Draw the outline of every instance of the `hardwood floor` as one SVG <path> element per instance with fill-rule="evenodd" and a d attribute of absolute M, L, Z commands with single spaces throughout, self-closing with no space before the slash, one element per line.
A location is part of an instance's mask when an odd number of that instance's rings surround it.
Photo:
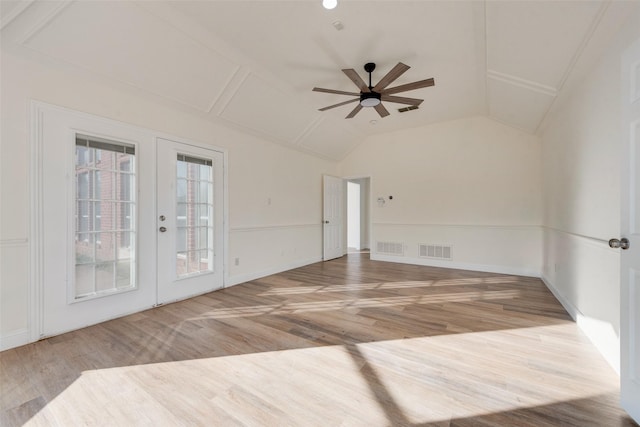
<path fill-rule="evenodd" d="M 635 426 L 618 405 L 618 378 L 539 279 L 368 261 L 368 254 L 352 254 L 337 260 L 307 266 L 202 296 L 139 313 L 0 353 L 1 425 L 70 425 L 350 426 Z"/>

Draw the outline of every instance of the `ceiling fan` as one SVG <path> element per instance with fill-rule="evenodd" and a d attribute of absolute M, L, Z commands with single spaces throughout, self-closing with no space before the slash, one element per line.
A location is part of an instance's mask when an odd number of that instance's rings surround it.
<path fill-rule="evenodd" d="M 421 99 L 393 96 L 391 95 L 401 92 L 427 87 L 434 86 L 435 83 L 433 78 L 423 80 L 397 86 L 387 89 L 388 86 L 410 68 L 410 67 L 400 62 L 374 86 L 372 86 L 371 79 L 371 74 L 376 68 L 376 63 L 368 63 L 364 65 L 364 69 L 369 75 L 369 84 L 367 85 L 354 69 L 344 69 L 342 70 L 356 86 L 360 89 L 360 93 L 314 87 L 312 91 L 343 95 L 356 96 L 356 98 L 319 109 L 319 111 L 324 111 L 358 101 L 358 105 L 345 117 L 348 119 L 352 118 L 364 107 L 373 107 L 381 117 L 387 117 L 390 113 L 381 102 L 384 101 L 415 106 L 419 105 L 424 101 Z"/>

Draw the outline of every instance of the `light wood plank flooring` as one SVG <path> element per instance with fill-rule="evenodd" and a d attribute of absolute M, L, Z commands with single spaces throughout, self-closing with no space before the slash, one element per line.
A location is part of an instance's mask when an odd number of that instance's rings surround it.
<path fill-rule="evenodd" d="M 352 254 L 341 259 L 308 266 L 59 336 L 0 353 L 1 425 L 70 426 L 78 425 L 115 426 L 143 425 L 264 426 L 634 426 L 618 405 L 618 378 L 539 279 L 368 261 L 368 254 Z"/>

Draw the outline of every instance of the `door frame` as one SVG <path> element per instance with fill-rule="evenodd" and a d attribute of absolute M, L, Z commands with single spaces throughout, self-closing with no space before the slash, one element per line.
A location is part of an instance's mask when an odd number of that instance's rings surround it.
<path fill-rule="evenodd" d="M 622 103 L 621 108 L 622 136 L 621 199 L 620 238 L 629 238 L 631 246 L 620 253 L 620 402 L 622 407 L 636 422 L 640 422 L 640 404 L 637 399 L 640 394 L 640 376 L 636 362 L 640 356 L 640 336 L 632 323 L 640 318 L 640 307 L 634 307 L 634 296 L 640 289 L 637 266 L 638 242 L 636 238 L 640 233 L 637 222 L 639 214 L 636 210 L 639 188 L 635 188 L 640 171 L 640 167 L 636 144 L 640 123 L 633 120 L 640 111 L 640 76 L 635 76 L 640 67 L 640 37 L 626 46 L 621 56 Z"/>
<path fill-rule="evenodd" d="M 35 342 L 44 337 L 43 333 L 44 329 L 44 288 L 45 284 L 44 271 L 45 254 L 44 249 L 44 182 L 43 165 L 45 160 L 43 155 L 44 143 L 43 125 L 46 112 L 58 112 L 98 122 L 104 125 L 127 129 L 148 134 L 152 139 L 160 138 L 207 149 L 221 152 L 223 157 L 223 210 L 223 219 L 222 290 L 227 286 L 229 274 L 229 234 L 228 155 L 228 150 L 220 146 L 199 142 L 162 132 L 116 120 L 35 100 L 29 100 L 29 150 L 30 154 L 29 187 L 29 275 L 27 281 L 27 303 L 28 311 L 27 316 L 28 322 L 26 334 L 30 342 Z M 157 214 L 156 195 L 153 194 L 153 216 L 154 225 Z"/>

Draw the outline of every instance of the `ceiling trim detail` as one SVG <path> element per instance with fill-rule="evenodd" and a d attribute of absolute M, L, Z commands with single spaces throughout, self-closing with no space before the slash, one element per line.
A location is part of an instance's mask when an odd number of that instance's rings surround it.
<path fill-rule="evenodd" d="M 408 2 L 401 5 L 370 1 L 365 9 L 371 17 L 396 13 L 376 40 L 361 30 L 370 24 L 362 15 L 362 3 L 350 3 L 338 11 L 346 31 L 335 32 L 334 17 L 308 2 L 258 2 L 251 7 L 241 2 L 168 2 L 48 0 L 15 0 L 3 5 L 0 20 L 5 46 L 27 50 L 42 55 L 53 65 L 69 65 L 100 78 L 100 84 L 115 84 L 118 89 L 150 97 L 155 102 L 168 102 L 204 118 L 270 142 L 324 158 L 338 160 L 369 136 L 478 114 L 533 135 L 543 131 L 549 116 L 607 45 L 631 8 L 610 0 L 539 3 L 535 0 L 499 2 L 484 0 L 468 2 Z M 353 89 L 337 70 L 346 61 L 364 64 L 367 52 L 374 53 L 379 64 L 390 65 L 401 59 L 411 63 L 415 71 L 426 70 L 439 82 L 426 96 L 420 111 L 380 121 L 374 129 L 366 119 L 344 120 L 341 111 L 318 113 L 316 109 L 332 98 L 327 94 L 311 94 L 313 85 Z M 288 20 L 273 31 L 266 17 L 284 15 L 301 18 Z M 413 22 L 404 50 L 396 50 L 407 21 Z M 411 77 L 402 75 L 397 84 L 403 84 Z M 439 34 L 445 42 L 434 38 L 430 34 Z"/>
<path fill-rule="evenodd" d="M 17 4 L 10 12 L 2 17 L 0 23 L 0 30 L 10 23 L 30 6 L 34 3 L 35 0 L 23 0 Z"/>
<path fill-rule="evenodd" d="M 476 19 L 474 20 L 475 28 L 475 37 L 477 49 L 476 52 L 479 61 L 478 68 L 478 81 L 481 86 L 481 99 L 483 99 L 484 112 L 488 117 L 490 109 L 489 101 L 488 68 L 488 50 L 487 17 L 487 10 L 486 1 L 484 1 L 475 3 Z"/>
<path fill-rule="evenodd" d="M 600 7 L 596 16 L 589 27 L 580 45 L 573 56 L 566 70 L 558 84 L 557 91 L 560 92 L 575 69 L 578 62 L 585 51 L 597 29 L 600 25 L 611 3 L 610 1 L 605 1 Z M 554 107 L 557 98 L 555 98 L 550 104 L 541 120 L 536 128 L 535 133 L 537 134 L 546 122 L 550 112 Z"/>
<path fill-rule="evenodd" d="M 293 144 L 300 145 L 306 137 L 310 134 L 322 123 L 324 119 L 321 115 L 317 115 L 301 133 L 294 139 Z"/>
<path fill-rule="evenodd" d="M 601 22 L 603 17 L 610 5 L 610 2 L 606 1 L 601 6 L 596 16 L 589 27 L 578 48 L 572 58 L 566 70 L 558 84 L 557 90 L 560 91 L 573 71 L 580 57 L 583 53 Z"/>
<path fill-rule="evenodd" d="M 16 41 L 19 43 L 26 46 L 27 43 L 37 34 L 41 31 L 57 16 L 66 8 L 73 3 L 73 0 L 64 0 L 55 6 L 45 15 L 30 29 L 19 39 Z"/>
<path fill-rule="evenodd" d="M 240 82 L 233 86 L 234 81 L 238 80 L 237 76 L 242 75 L 242 67 L 237 65 L 234 71 L 225 83 L 220 92 L 216 98 L 212 100 L 206 112 L 210 115 L 217 103 L 224 102 L 223 110 L 227 105 L 232 98 L 235 93 L 247 77 L 249 74 L 249 72 L 245 72 L 246 75 L 243 75 L 240 80 Z M 228 97 L 228 99 L 223 100 L 228 92 L 232 93 Z M 222 111 L 221 111 L 216 115 L 219 115 Z"/>
<path fill-rule="evenodd" d="M 555 88 L 525 79 L 520 78 L 515 76 L 503 73 L 493 70 L 487 70 L 487 76 L 488 78 L 510 84 L 539 93 L 553 97 L 557 96 L 557 91 Z"/>
<path fill-rule="evenodd" d="M 251 75 L 256 75 L 248 68 L 244 68 L 244 73 L 239 71 L 244 67 L 240 67 L 234 75 L 235 81 L 236 79 L 236 84 L 231 87 L 230 81 L 225 87 L 222 93 L 226 93 L 225 100 L 220 102 L 220 106 L 215 114 L 219 117 L 224 119 L 223 115 L 230 103 Z M 218 99 L 221 100 L 222 96 Z M 212 111 L 213 107 L 209 110 Z"/>

